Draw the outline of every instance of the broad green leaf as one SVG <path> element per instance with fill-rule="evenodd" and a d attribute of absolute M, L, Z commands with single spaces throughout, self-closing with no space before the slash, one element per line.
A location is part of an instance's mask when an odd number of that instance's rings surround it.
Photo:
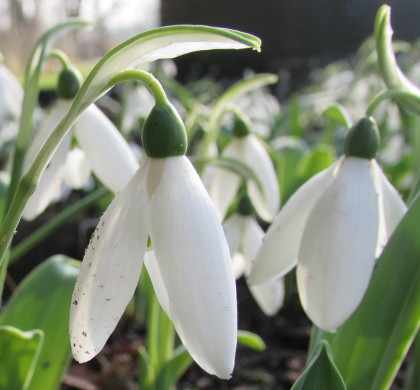
<path fill-rule="evenodd" d="M 420 218 L 420 197 L 418 196 L 409 209 L 392 236 L 379 258 L 368 289 L 359 307 L 349 319 L 338 331 L 335 335 L 328 335 L 336 364 L 344 378 L 349 390 L 388 390 L 414 338 L 420 327 L 420 245 L 418 225 Z"/>
<path fill-rule="evenodd" d="M 323 111 L 322 115 L 326 118 L 334 122 L 336 122 L 343 125 L 348 129 L 352 126 L 352 123 L 349 115 L 346 109 L 342 105 L 337 103 L 328 107 L 328 108 Z"/>
<path fill-rule="evenodd" d="M 290 196 L 295 192 L 301 183 L 300 180 L 296 180 L 298 176 L 296 172 L 304 155 L 308 153 L 308 148 L 305 142 L 299 138 L 287 136 L 280 136 L 271 141 L 271 145 L 274 151 L 270 155 L 275 165 L 280 186 L 281 192 L 281 198 L 284 205 Z"/>
<path fill-rule="evenodd" d="M 411 351 L 407 373 L 405 377 L 406 382 L 404 384 L 403 390 L 416 390 L 420 389 L 420 332 L 417 335 Z"/>
<path fill-rule="evenodd" d="M 305 369 L 293 386 L 291 390 L 346 390 L 346 386 L 334 362 L 328 342 L 323 339 L 317 346 L 309 359 Z"/>
<path fill-rule="evenodd" d="M 328 145 L 321 144 L 312 149 L 300 162 L 299 166 L 297 170 L 300 179 L 302 184 L 318 173 L 324 170 L 332 165 L 336 159 L 336 155 L 334 149 Z"/>
<path fill-rule="evenodd" d="M 0 326 L 0 389 L 15 390 L 26 390 L 33 374 L 34 368 L 38 359 L 43 340 L 43 335 L 42 331 L 38 330 L 23 332 L 16 328 L 9 326 Z"/>
<path fill-rule="evenodd" d="M 176 350 L 174 350 L 172 355 L 162 368 L 158 375 L 156 379 L 155 388 L 157 390 L 170 390 L 175 389 L 177 383 L 179 379 L 185 372 L 193 362 L 192 358 L 181 344 Z"/>
<path fill-rule="evenodd" d="M 254 333 L 247 331 L 242 330 L 238 330 L 238 342 L 248 347 L 257 351 L 262 351 L 266 349 L 266 345 L 262 338 L 258 335 Z"/>
<path fill-rule="evenodd" d="M 40 329 L 44 334 L 44 341 L 32 379 L 27 390 L 54 390 L 58 388 L 62 378 L 71 360 L 68 323 L 71 298 L 78 272 L 78 262 L 70 259 L 65 256 L 57 255 L 47 260 L 35 269 L 23 280 L 5 308 L 0 318 L 0 325 L 8 325 L 27 331 L 34 329 Z"/>

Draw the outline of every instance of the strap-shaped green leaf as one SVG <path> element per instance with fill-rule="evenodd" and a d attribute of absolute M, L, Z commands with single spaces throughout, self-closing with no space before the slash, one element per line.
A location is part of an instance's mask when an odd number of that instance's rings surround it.
<path fill-rule="evenodd" d="M 43 337 L 42 331 L 38 330 L 23 332 L 16 328 L 9 326 L 0 326 L 0 388 L 10 390 L 23 390 L 27 389 L 29 384 L 42 347 Z"/>
<path fill-rule="evenodd" d="M 30 383 L 26 389 L 31 390 L 53 390 L 57 389 L 65 372 L 71 360 L 71 356 L 68 325 L 71 296 L 76 280 L 78 272 L 78 263 L 64 256 L 58 255 L 51 258 L 35 269 L 20 285 L 8 303 L 0 319 L 0 325 L 8 325 L 27 331 L 34 329 L 40 329 L 44 334 L 44 342 Z"/>
<path fill-rule="evenodd" d="M 317 345 L 309 359 L 305 369 L 293 386 L 291 390 L 346 390 L 346 386 L 334 362 L 330 347 L 327 341 L 322 340 Z"/>

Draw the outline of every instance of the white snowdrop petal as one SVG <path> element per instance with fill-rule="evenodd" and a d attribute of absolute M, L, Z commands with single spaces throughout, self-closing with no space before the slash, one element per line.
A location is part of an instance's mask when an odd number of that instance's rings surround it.
<path fill-rule="evenodd" d="M 380 182 L 382 194 L 383 201 L 384 217 L 385 227 L 387 235 L 387 239 L 391 235 L 398 224 L 407 210 L 407 207 L 401 197 L 396 190 L 388 180 L 379 166 L 375 160 L 373 163 L 378 177 Z"/>
<path fill-rule="evenodd" d="M 264 232 L 258 223 L 253 217 L 249 216 L 250 217 L 242 217 L 246 220 L 246 225 L 244 230 L 242 251 L 244 255 L 247 260 L 247 274 L 249 273 L 252 263 L 258 252 L 263 242 L 264 237 L 265 233 Z"/>
<path fill-rule="evenodd" d="M 63 100 L 59 100 L 55 106 L 44 116 L 41 122 L 35 132 L 28 149 L 26 152 L 24 161 L 23 172 L 26 173 L 33 163 L 41 148 L 45 142 L 65 115 L 71 103 Z"/>
<path fill-rule="evenodd" d="M 150 235 L 162 278 L 168 293 L 170 312 L 170 317 L 184 345 L 196 362 L 205 370 L 222 378 L 229 378 L 233 369 L 237 337 L 236 287 L 228 248 L 220 221 L 208 195 L 195 170 L 185 156 L 162 159 L 153 159 L 152 164 L 161 171 L 161 178 L 151 197 L 150 212 Z"/>
<path fill-rule="evenodd" d="M 268 154 L 261 141 L 254 135 L 251 134 L 237 141 L 242 142 L 243 154 L 243 162 L 251 167 L 261 182 L 262 192 L 254 180 L 248 180 L 248 194 L 258 215 L 265 221 L 272 221 L 279 208 L 280 202 L 279 187 L 276 173 L 272 162 Z"/>
<path fill-rule="evenodd" d="M 241 179 L 238 174 L 218 166 L 216 166 L 211 171 L 211 180 L 209 181 L 208 192 L 219 216 L 220 220 L 223 220 L 229 207 L 236 195 L 240 185 Z M 234 141 L 223 151 L 223 156 L 240 160 L 241 159 L 239 151 Z"/>
<path fill-rule="evenodd" d="M 325 190 L 333 180 L 335 170 L 339 165 L 342 160 L 338 160 L 336 164 L 314 176 L 298 189 L 291 197 L 277 215 L 272 224 L 267 231 L 264 241 L 253 262 L 248 278 L 249 283 L 255 285 L 264 283 L 271 279 L 284 275 L 296 266 L 299 248 L 305 224 L 310 213 L 314 205 L 322 195 Z"/>
<path fill-rule="evenodd" d="M 163 281 L 158 263 L 155 254 L 153 250 L 147 250 L 144 256 L 144 264 L 146 268 L 150 278 L 157 298 L 162 308 L 170 319 L 170 314 L 168 293 L 165 285 Z"/>
<path fill-rule="evenodd" d="M 245 230 L 245 218 L 236 213 L 231 214 L 224 222 L 222 226 L 224 230 L 225 235 L 230 251 L 231 255 L 240 250 L 240 247 L 242 243 L 243 237 Z"/>
<path fill-rule="evenodd" d="M 263 312 L 268 316 L 273 316 L 279 311 L 283 304 L 284 300 L 285 292 L 284 283 L 283 279 L 277 278 L 267 282 L 263 284 L 252 286 L 251 284 L 249 287 L 252 295 L 256 301 Z"/>
<path fill-rule="evenodd" d="M 236 252 L 231 255 L 233 268 L 234 276 L 236 280 L 240 278 L 241 276 L 245 274 L 247 267 L 247 262 L 243 254 L 239 252 Z"/>
<path fill-rule="evenodd" d="M 15 119 L 19 117 L 21 109 L 21 105 L 23 97 L 23 89 L 13 74 L 2 64 L 0 64 L 0 121 L 2 121 L 9 116 L 15 118 Z"/>
<path fill-rule="evenodd" d="M 85 254 L 73 295 L 70 316 L 70 334 L 73 357 L 80 362 L 85 362 L 94 357 L 102 348 L 117 324 L 134 292 L 137 285 L 142 265 L 143 256 L 146 248 L 148 235 L 148 198 L 146 188 L 146 181 L 148 166 L 148 160 L 144 165 L 140 168 L 126 186 L 114 199 L 100 220 Z"/>
<path fill-rule="evenodd" d="M 66 184 L 72 188 L 76 189 L 80 189 L 85 187 L 90 177 L 91 171 L 91 167 L 88 161 L 87 161 L 85 153 L 79 148 L 74 148 L 68 152 L 66 160 L 65 167 L 64 180 Z"/>
<path fill-rule="evenodd" d="M 120 191 L 134 174 L 138 167 L 137 161 L 129 146 L 117 129 L 112 123 L 95 105 L 91 105 L 83 113 L 74 126 L 74 131 L 80 146 L 86 154 L 89 161 L 95 174 L 102 183 L 115 193 Z"/>
<path fill-rule="evenodd" d="M 348 157 L 342 165 L 335 179 L 315 205 L 307 221 L 303 235 L 299 253 L 299 263 L 297 269 L 297 279 L 300 298 L 304 309 L 313 322 L 322 329 L 329 331 L 335 331 L 353 312 L 359 304 L 367 288 L 375 262 L 375 254 L 378 236 L 379 213 L 378 208 L 378 194 L 374 181 L 374 169 L 370 160 L 352 157 Z"/>
<path fill-rule="evenodd" d="M 38 185 L 36 189 L 29 199 L 25 207 L 22 217 L 26 220 L 31 220 L 35 218 L 47 208 L 49 204 L 57 200 L 58 195 L 61 194 L 61 186 L 65 170 L 65 164 L 67 153 L 70 149 L 71 137 L 68 133 L 63 139 L 52 157 L 50 162 L 42 174 Z"/>

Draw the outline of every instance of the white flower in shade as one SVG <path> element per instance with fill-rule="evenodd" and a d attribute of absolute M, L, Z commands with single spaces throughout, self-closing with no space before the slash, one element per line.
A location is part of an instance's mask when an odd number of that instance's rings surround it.
<path fill-rule="evenodd" d="M 150 93 L 144 85 L 132 87 L 128 92 L 125 100 L 124 98 L 123 113 L 121 124 L 122 131 L 126 134 L 137 127 L 140 119 L 142 118 L 146 118 L 149 113 L 154 105 L 154 100 Z"/>
<path fill-rule="evenodd" d="M 249 126 L 243 118 L 239 118 L 235 121 L 234 132 L 235 136 L 227 147 L 223 151 L 221 156 L 233 159 L 245 164 L 251 168 L 260 181 L 261 187 L 251 178 L 247 180 L 247 192 L 258 215 L 265 221 L 271 221 L 274 217 L 278 210 L 280 202 L 279 187 L 276 173 L 272 162 L 262 141 L 257 137 L 249 132 Z M 236 196 L 243 179 L 238 174 L 220 167 L 216 167 L 213 172 L 211 181 L 208 188 L 210 196 L 213 201 L 221 219 L 225 217 L 228 208 Z"/>
<path fill-rule="evenodd" d="M 22 101 L 23 97 L 23 88 L 12 73 L 2 64 L 0 64 L 0 124 L 7 120 L 19 118 L 20 114 Z"/>
<path fill-rule="evenodd" d="M 22 217 L 29 221 L 39 215 L 52 202 L 60 197 L 63 180 L 70 185 L 74 184 L 79 189 L 81 184 L 86 183 L 89 166 L 98 179 L 108 188 L 115 193 L 121 190 L 138 169 L 138 163 L 128 144 L 113 124 L 95 105 L 91 105 L 84 112 L 73 127 L 71 132 L 64 138 L 43 174 L 37 188 L 27 203 Z M 24 170 L 29 169 L 42 145 L 65 115 L 71 102 L 67 100 L 60 100 L 41 124 L 25 157 Z M 71 149 L 72 136 L 74 136 L 86 160 L 84 162 L 79 150 L 78 155 L 70 156 L 70 162 L 78 164 L 68 165 L 68 155 Z"/>
<path fill-rule="evenodd" d="M 238 213 L 233 214 L 227 218 L 223 225 L 232 258 L 235 277 L 237 280 L 243 275 L 247 276 L 251 267 L 251 263 L 258 251 L 262 243 L 265 234 L 253 216 L 248 213 L 250 206 L 245 204 L 250 201 L 246 198 L 245 202 L 241 200 L 241 205 L 238 209 Z M 265 283 L 258 285 L 248 285 L 252 295 L 261 309 L 266 315 L 271 316 L 275 315 L 282 306 L 284 298 L 284 285 L 283 280 L 279 278 L 274 278 Z"/>
<path fill-rule="evenodd" d="M 115 198 L 102 217 L 87 249 L 73 295 L 70 317 L 70 332 L 73 355 L 77 361 L 84 362 L 94 357 L 102 348 L 117 324 L 136 288 L 144 260 L 148 239 L 151 239 L 154 255 L 146 261 L 158 298 L 187 350 L 199 365 L 208 372 L 228 379 L 233 369 L 237 335 L 237 318 L 235 282 L 229 250 L 220 221 L 209 197 L 198 175 L 190 162 L 184 155 L 186 148 L 186 134 L 181 120 L 169 103 L 158 103 L 154 108 L 146 121 L 142 136 L 143 146 L 148 157 L 125 187 Z"/>
<path fill-rule="evenodd" d="M 346 155 L 340 158 L 333 166 L 313 177 L 294 194 L 279 213 L 267 232 L 266 237 L 252 267 L 249 278 L 251 283 L 259 284 L 284 274 L 297 265 L 297 277 L 299 294 L 304 309 L 312 321 L 319 327 L 328 331 L 335 331 L 356 309 L 364 295 L 369 283 L 377 257 L 406 210 L 406 206 L 395 189 L 391 185 L 374 159 L 378 144 L 377 129 L 372 118 L 363 118 L 350 131 L 346 141 Z"/>

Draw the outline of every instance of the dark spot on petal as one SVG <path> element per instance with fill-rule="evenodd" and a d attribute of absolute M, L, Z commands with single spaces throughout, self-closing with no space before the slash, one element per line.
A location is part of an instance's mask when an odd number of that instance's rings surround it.
<path fill-rule="evenodd" d="M 87 333 L 84 331 L 83 330 L 82 335 L 85 337 L 87 337 Z"/>
<path fill-rule="evenodd" d="M 74 305 L 77 305 L 78 303 L 77 299 L 76 301 L 75 299 L 73 302 Z"/>

